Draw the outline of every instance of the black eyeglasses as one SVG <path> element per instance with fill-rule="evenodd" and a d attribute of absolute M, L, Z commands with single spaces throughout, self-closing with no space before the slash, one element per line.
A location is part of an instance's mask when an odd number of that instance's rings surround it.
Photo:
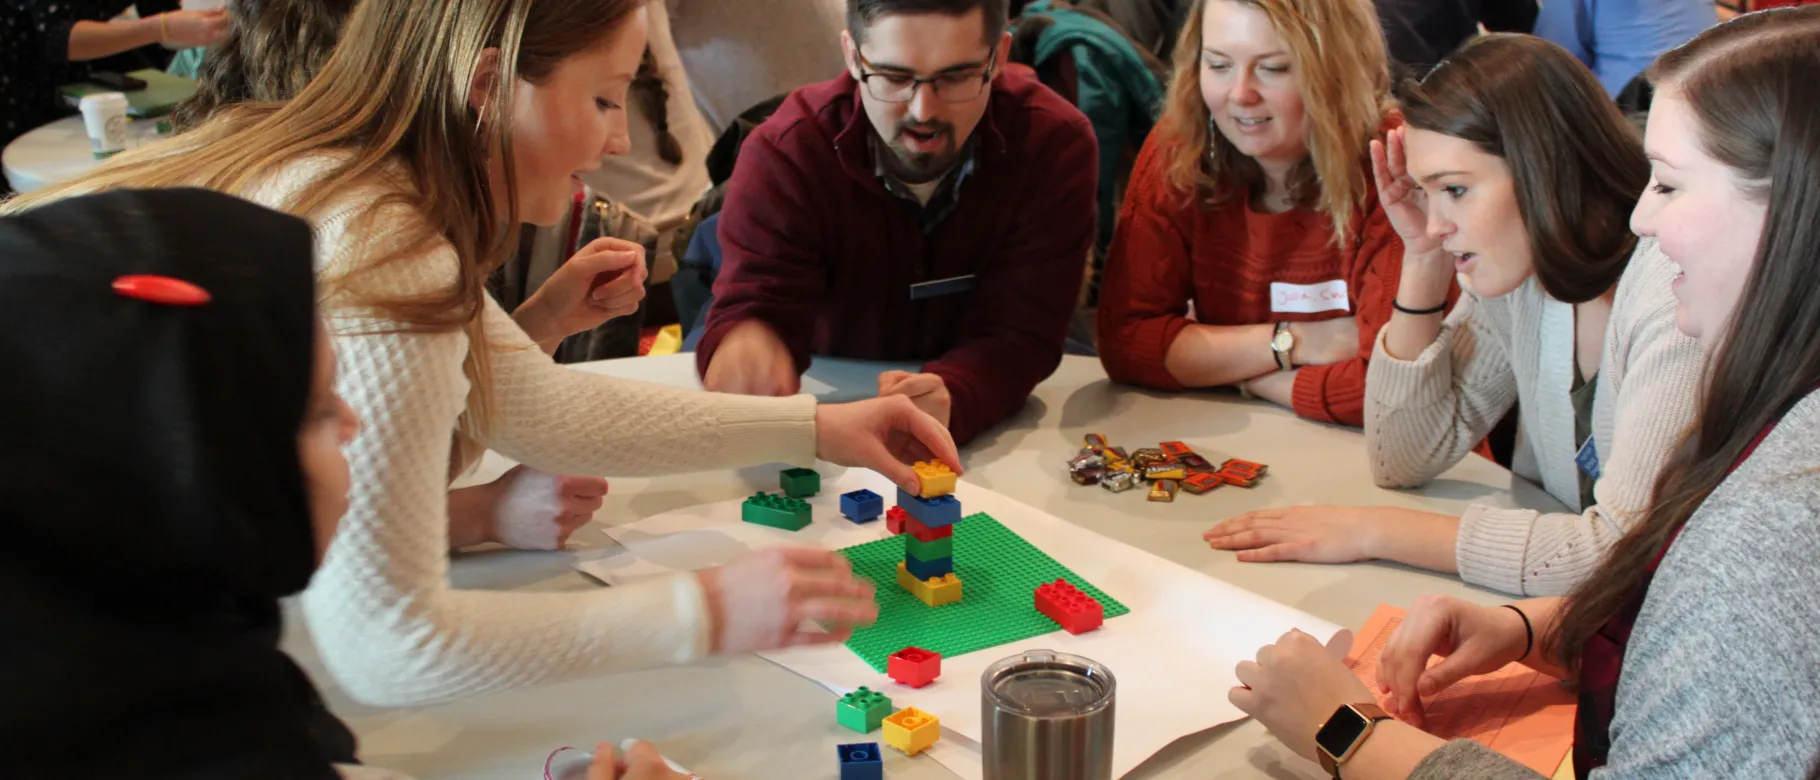
<path fill-rule="evenodd" d="M 949 103 L 963 103 L 979 98 L 995 73 L 995 61 L 982 71 L 943 74 L 928 78 L 921 78 L 908 74 L 879 72 L 856 47 L 855 53 L 862 67 L 860 78 L 870 96 L 879 101 L 895 103 L 911 102 L 920 86 L 928 85 L 937 99 Z"/>

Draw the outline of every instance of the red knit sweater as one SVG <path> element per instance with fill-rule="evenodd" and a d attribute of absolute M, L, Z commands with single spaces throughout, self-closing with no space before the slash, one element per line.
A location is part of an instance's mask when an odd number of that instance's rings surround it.
<path fill-rule="evenodd" d="M 1135 166 L 1105 269 L 1099 312 L 1099 355 L 1108 374 L 1116 381 L 1169 390 L 1187 389 L 1165 367 L 1165 355 L 1176 336 L 1189 324 L 1240 325 L 1356 316 L 1361 339 L 1356 357 L 1343 363 L 1301 367 L 1294 386 L 1293 411 L 1307 419 L 1361 426 L 1366 368 L 1379 329 L 1390 319 L 1404 248 L 1372 190 L 1368 195 L 1343 247 L 1333 246 L 1331 217 L 1309 208 L 1268 215 L 1253 210 L 1247 199 L 1236 199 L 1212 208 L 1168 185 L 1165 170 L 1173 142 L 1161 131 L 1151 134 Z M 1270 283 L 1308 284 L 1345 280 L 1349 312 L 1273 313 Z M 1190 301 L 1194 304 L 1195 320 L 1187 319 Z"/>

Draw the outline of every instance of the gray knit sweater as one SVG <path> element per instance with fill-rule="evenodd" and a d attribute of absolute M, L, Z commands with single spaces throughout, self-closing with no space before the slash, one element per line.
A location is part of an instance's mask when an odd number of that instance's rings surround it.
<path fill-rule="evenodd" d="M 1435 342 L 1412 360 L 1400 360 L 1386 353 L 1382 331 L 1367 373 L 1365 427 L 1371 469 L 1380 487 L 1418 487 L 1467 456 L 1514 403 L 1519 407 L 1519 440 L 1512 471 L 1542 487 L 1573 512 L 1551 513 L 1473 505 L 1461 516 L 1455 558 L 1463 580 L 1509 593 L 1542 596 L 1563 595 L 1597 566 L 1607 548 L 1625 533 L 1646 504 L 1657 473 L 1691 416 L 1703 359 L 1698 343 L 1675 330 L 1674 267 L 1649 239 L 1641 241 L 1617 287 L 1596 383 L 1592 430 L 1602 472 L 1593 489 L 1597 505 L 1583 508 L 1575 455 L 1582 442 L 1574 440 L 1575 417 L 1570 395 L 1575 371 L 1575 307 L 1548 296 L 1535 278 L 1500 298 L 1463 297 Z"/>
<path fill-rule="evenodd" d="M 1756 450 L 1693 514 L 1654 576 L 1628 645 L 1617 690 L 1609 764 L 1591 775 L 1598 780 L 1638 778 L 1805 778 L 1820 754 L 1820 392 L 1800 402 Z M 1474 742 L 1459 740 L 1428 756 L 1411 776 L 1420 780 L 1445 778 L 1526 779 L 1540 776 Z"/>

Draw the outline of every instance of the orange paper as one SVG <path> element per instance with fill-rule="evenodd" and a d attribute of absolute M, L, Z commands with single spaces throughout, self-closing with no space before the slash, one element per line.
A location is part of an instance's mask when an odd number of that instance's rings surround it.
<path fill-rule="evenodd" d="M 1571 748 L 1576 707 L 1575 695 L 1556 678 L 1535 671 L 1517 662 L 1492 673 L 1466 678 L 1449 687 L 1425 706 L 1425 731 L 1444 739 L 1472 739 L 1546 776 L 1553 776 Z M 1373 693 L 1381 707 L 1388 696 L 1379 692 L 1377 681 L 1379 655 L 1401 621 L 1406 610 L 1381 604 L 1355 639 L 1345 662 Z"/>

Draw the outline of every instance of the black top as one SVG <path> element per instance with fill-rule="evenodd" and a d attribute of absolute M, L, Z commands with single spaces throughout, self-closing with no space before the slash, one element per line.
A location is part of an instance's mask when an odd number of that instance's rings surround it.
<path fill-rule="evenodd" d="M 302 672 L 279 649 L 279 598 L 302 590 L 313 572 L 316 555 L 297 443 L 310 389 L 316 323 L 310 231 L 304 221 L 202 189 L 117 192 L 58 202 L 0 222 L 0 439 L 0 694 L 0 777 L 323 780 L 337 777 L 330 759 L 351 757 L 351 742 L 324 710 Z M 214 298 L 201 306 L 176 306 L 129 298 L 113 291 L 116 279 L 132 275 L 162 275 L 198 285 Z"/>
<path fill-rule="evenodd" d="M 1538 12 L 1537 0 L 1374 0 L 1384 31 L 1392 60 L 1405 66 L 1411 76 L 1419 77 L 1477 32 L 1482 22 L 1489 31 L 1529 33 L 1533 28 Z"/>
<path fill-rule="evenodd" d="M 152 46 L 93 61 L 70 63 L 67 55 L 71 30 L 78 21 L 108 21 L 136 4 L 142 17 L 179 9 L 179 0 L 89 0 L 0 0 L 0 146 L 35 128 L 71 112 L 56 91 L 59 86 L 81 80 L 94 70 L 124 72 L 150 67 L 163 68 L 170 55 L 160 47 Z"/>

